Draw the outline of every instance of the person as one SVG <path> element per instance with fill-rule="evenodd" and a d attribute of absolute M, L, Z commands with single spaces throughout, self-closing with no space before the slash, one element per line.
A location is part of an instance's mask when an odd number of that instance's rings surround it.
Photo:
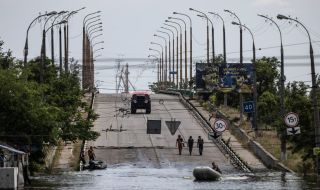
<path fill-rule="evenodd" d="M 81 150 L 80 155 L 80 162 L 81 160 L 83 165 L 86 164 L 85 155 L 85 154 L 84 150 Z"/>
<path fill-rule="evenodd" d="M 179 155 L 181 155 L 183 144 L 184 143 L 183 140 L 179 134 L 178 137 L 176 141 L 176 146 L 177 146 L 179 151 Z"/>
<path fill-rule="evenodd" d="M 89 161 L 93 161 L 95 158 L 95 154 L 93 150 L 93 148 L 91 145 L 88 151 L 88 153 Z"/>
<path fill-rule="evenodd" d="M 203 148 L 204 140 L 200 137 L 202 136 L 199 136 L 198 138 L 197 145 L 198 149 L 199 147 L 199 153 L 201 157 L 203 150 Z"/>
<path fill-rule="evenodd" d="M 189 153 L 191 157 L 194 141 L 194 140 L 191 135 L 188 140 L 188 143 Z"/>
<path fill-rule="evenodd" d="M 214 163 L 216 162 L 212 162 L 212 169 L 220 173 L 221 174 L 222 173 L 218 166 Z"/>

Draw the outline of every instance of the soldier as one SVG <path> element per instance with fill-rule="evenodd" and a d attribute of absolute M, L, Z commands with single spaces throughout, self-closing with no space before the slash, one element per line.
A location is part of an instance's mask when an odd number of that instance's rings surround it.
<path fill-rule="evenodd" d="M 89 161 L 93 161 L 95 158 L 95 154 L 93 150 L 93 148 L 91 145 L 88 151 L 88 153 Z"/>
<path fill-rule="evenodd" d="M 191 157 L 194 141 L 194 140 L 191 135 L 188 140 L 189 153 Z"/>
<path fill-rule="evenodd" d="M 201 157 L 203 150 L 203 148 L 204 140 L 200 137 L 202 136 L 199 136 L 197 142 L 197 146 L 199 149 L 199 153 Z"/>
<path fill-rule="evenodd" d="M 177 146 L 179 151 L 179 155 L 181 155 L 183 144 L 184 143 L 183 140 L 179 134 L 178 137 L 176 141 L 176 146 Z"/>

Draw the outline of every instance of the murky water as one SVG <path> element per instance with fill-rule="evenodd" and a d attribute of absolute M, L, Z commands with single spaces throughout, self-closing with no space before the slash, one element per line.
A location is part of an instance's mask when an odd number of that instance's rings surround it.
<path fill-rule="evenodd" d="M 64 173 L 60 175 L 44 176 L 36 178 L 38 182 L 30 188 L 53 189 L 75 189 L 79 190 L 84 189 L 120 189 L 142 190 L 159 189 L 176 190 L 181 189 L 186 190 L 201 189 L 205 190 L 210 189 L 265 189 L 311 189 L 316 188 L 315 184 L 307 182 L 296 176 L 288 173 L 284 176 L 279 172 L 267 172 L 252 174 L 236 173 L 224 174 L 220 181 L 210 182 L 199 182 L 195 181 L 192 172 L 192 168 L 163 168 L 159 169 L 153 168 L 139 168 L 129 165 L 119 166 L 103 170 L 87 171 Z"/>

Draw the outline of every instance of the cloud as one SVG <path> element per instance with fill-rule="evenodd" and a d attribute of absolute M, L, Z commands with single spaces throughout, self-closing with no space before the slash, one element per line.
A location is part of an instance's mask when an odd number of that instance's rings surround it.
<path fill-rule="evenodd" d="M 254 0 L 253 5 L 256 6 L 261 7 L 265 6 L 280 7 L 288 7 L 289 4 L 289 0 Z"/>

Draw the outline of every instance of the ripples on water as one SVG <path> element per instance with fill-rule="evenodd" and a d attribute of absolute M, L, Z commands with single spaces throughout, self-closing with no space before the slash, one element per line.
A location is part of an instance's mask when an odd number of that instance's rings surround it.
<path fill-rule="evenodd" d="M 311 189 L 310 185 L 297 176 L 288 173 L 284 176 L 279 172 L 268 172 L 252 174 L 238 173 L 224 174 L 220 181 L 210 182 L 197 182 L 192 175 L 192 169 L 164 168 L 159 169 L 151 168 L 137 168 L 129 166 L 119 166 L 121 167 L 110 168 L 102 170 L 63 173 L 62 175 L 46 176 L 42 176 L 37 178 L 40 183 L 36 184 L 34 188 L 54 189 L 75 189 L 79 190 L 83 189 L 87 190 L 90 189 L 132 189 L 143 190 L 158 189 L 177 190 L 181 189 L 186 190 L 201 189 L 205 190 L 212 189 L 264 189 Z"/>

